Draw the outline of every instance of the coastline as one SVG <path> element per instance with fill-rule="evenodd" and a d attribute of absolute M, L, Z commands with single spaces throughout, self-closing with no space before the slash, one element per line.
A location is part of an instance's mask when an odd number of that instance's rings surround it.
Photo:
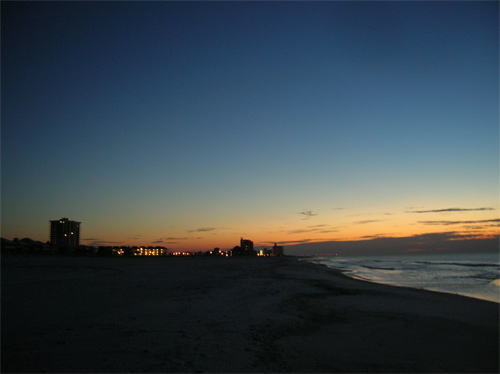
<path fill-rule="evenodd" d="M 339 261 L 319 256 L 302 259 L 307 261 L 336 269 L 352 279 L 398 287 L 405 287 L 458 295 L 495 302 L 500 305 L 500 297 L 498 285 L 498 273 L 499 269 L 498 260 L 498 254 L 490 253 L 475 253 L 450 257 L 449 255 L 416 255 L 409 257 L 396 256 L 366 257 L 344 257 Z"/>
<path fill-rule="evenodd" d="M 195 258 L 131 259 L 25 256 L 2 256 L 2 372 L 382 372 L 499 372 L 499 306 L 495 303 L 452 294 L 379 284 L 353 279 L 334 269 L 294 258 Z"/>

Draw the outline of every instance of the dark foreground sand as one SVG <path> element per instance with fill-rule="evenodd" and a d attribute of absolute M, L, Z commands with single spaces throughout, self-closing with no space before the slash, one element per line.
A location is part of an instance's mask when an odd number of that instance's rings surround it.
<path fill-rule="evenodd" d="M 2 372 L 499 372 L 499 304 L 452 295 L 379 285 L 350 279 L 324 267 L 289 258 L 162 258 L 156 259 L 110 258 L 25 257 L 3 256 L 1 306 L 2 320 Z"/>

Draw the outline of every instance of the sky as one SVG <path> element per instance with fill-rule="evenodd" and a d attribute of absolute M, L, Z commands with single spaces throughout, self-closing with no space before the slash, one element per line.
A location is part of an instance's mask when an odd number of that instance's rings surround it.
<path fill-rule="evenodd" d="M 28 237 L 45 242 L 49 239 L 49 221 L 64 217 L 82 222 L 81 245 L 159 245 L 176 250 L 205 250 L 235 247 L 241 237 L 253 240 L 256 246 L 285 245 L 285 253 L 292 244 L 443 235 L 451 239 L 496 238 L 499 232 L 499 3 L 469 2 L 1 2 L 2 87 L 1 166 L 1 236 L 8 239 Z"/>

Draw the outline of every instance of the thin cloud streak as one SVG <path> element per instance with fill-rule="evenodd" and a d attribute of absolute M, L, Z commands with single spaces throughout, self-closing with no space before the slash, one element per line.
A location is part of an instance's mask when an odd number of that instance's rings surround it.
<path fill-rule="evenodd" d="M 202 232 L 208 232 L 216 230 L 216 228 L 210 227 L 208 228 L 201 228 L 187 231 L 189 232 L 187 233 Z"/>
<path fill-rule="evenodd" d="M 488 220 L 484 220 L 466 221 L 418 221 L 418 223 L 426 225 L 451 225 L 470 224 L 491 223 L 496 223 L 500 222 L 500 219 L 492 219 Z"/>
<path fill-rule="evenodd" d="M 297 229 L 295 230 L 291 230 L 286 233 L 289 234 L 297 234 L 306 233 L 315 232 L 318 230 L 312 229 Z"/>
<path fill-rule="evenodd" d="M 286 233 L 287 234 L 292 234 L 313 233 L 327 233 L 338 232 L 339 230 L 330 226 L 331 225 L 323 224 L 320 224 L 316 225 L 312 225 L 305 227 L 307 228 L 302 228 L 291 230 L 283 230 L 282 232 Z"/>
<path fill-rule="evenodd" d="M 481 208 L 448 208 L 444 209 L 426 210 L 420 210 L 406 211 L 406 213 L 434 213 L 453 212 L 459 212 L 480 211 L 491 211 L 496 209 L 489 207 L 483 207 Z"/>
<path fill-rule="evenodd" d="M 367 224 L 377 222 L 383 221 L 381 220 L 363 220 L 361 221 L 356 221 L 352 223 L 358 225 L 364 224 Z"/>
<path fill-rule="evenodd" d="M 330 233 L 337 232 L 340 230 L 334 229 L 329 230 L 325 229 L 298 229 L 294 230 L 291 230 L 286 233 L 289 234 L 293 234 L 312 233 L 314 232 L 319 233 Z"/>
<path fill-rule="evenodd" d="M 384 238 L 390 237 L 385 234 L 378 234 L 374 235 L 370 235 L 362 236 L 359 238 L 363 240 L 369 239 L 373 239 Z"/>
<path fill-rule="evenodd" d="M 298 213 L 298 214 L 304 215 L 308 217 L 317 216 L 318 214 L 319 213 L 314 213 L 314 212 L 310 210 L 308 211 L 303 211 Z"/>

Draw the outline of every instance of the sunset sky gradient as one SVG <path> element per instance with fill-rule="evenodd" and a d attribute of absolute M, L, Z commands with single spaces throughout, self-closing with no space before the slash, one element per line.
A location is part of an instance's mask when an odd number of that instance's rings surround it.
<path fill-rule="evenodd" d="M 260 245 L 356 240 L 383 237 L 405 237 L 433 233 L 447 233 L 466 238 L 499 236 L 499 2 L 34 2 L 2 2 L 2 159 L 1 236 L 9 239 L 28 237 L 46 242 L 49 238 L 49 221 L 65 217 L 82 222 L 83 245 L 160 245 L 184 251 L 234 247 L 242 236 Z"/>

